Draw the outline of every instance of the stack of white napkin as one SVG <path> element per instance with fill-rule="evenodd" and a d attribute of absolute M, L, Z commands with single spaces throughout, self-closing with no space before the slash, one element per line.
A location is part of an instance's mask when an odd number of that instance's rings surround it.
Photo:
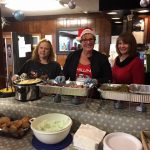
<path fill-rule="evenodd" d="M 82 124 L 81 124 L 79 128 L 75 134 L 74 133 L 73 141 L 73 145 L 79 149 L 82 150 L 97 150 L 100 142 L 101 142 L 106 133 L 106 132 L 99 129 L 91 125 L 87 124 L 86 125 Z"/>

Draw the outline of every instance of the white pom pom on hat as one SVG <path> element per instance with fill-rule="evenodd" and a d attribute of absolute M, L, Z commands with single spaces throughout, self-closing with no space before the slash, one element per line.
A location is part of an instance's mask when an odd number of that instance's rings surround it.
<path fill-rule="evenodd" d="M 89 33 L 95 36 L 96 36 L 96 35 L 92 28 L 88 27 L 84 28 L 82 28 L 78 29 L 78 37 L 77 35 L 76 40 L 80 41 L 83 35 Z"/>

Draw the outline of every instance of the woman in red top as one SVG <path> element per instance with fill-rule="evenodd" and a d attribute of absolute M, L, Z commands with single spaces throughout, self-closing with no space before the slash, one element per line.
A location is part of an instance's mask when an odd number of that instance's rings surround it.
<path fill-rule="evenodd" d="M 144 84 L 144 65 L 141 59 L 138 57 L 136 40 L 132 33 L 122 33 L 118 38 L 116 44 L 116 48 L 118 55 L 115 60 L 114 66 L 112 68 L 113 83 L 122 84 L 133 84 L 131 83 L 140 84 Z"/>
<path fill-rule="evenodd" d="M 118 54 L 118 55 L 115 60 L 114 66 L 112 67 L 112 71 L 113 83 L 118 84 L 133 84 L 131 83 L 138 84 L 144 84 L 144 64 L 142 61 L 138 56 L 137 49 L 137 45 L 136 40 L 132 33 L 125 32 L 127 33 L 122 33 L 118 38 L 116 44 L 116 50 Z"/>

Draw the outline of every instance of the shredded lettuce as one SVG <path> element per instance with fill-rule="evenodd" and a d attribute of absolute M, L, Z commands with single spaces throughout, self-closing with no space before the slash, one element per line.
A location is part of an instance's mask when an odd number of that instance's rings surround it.
<path fill-rule="evenodd" d="M 66 120 L 53 120 L 53 121 L 46 119 L 48 120 L 44 120 L 40 123 L 39 124 L 37 127 L 37 129 L 41 131 L 52 132 L 56 132 L 65 128 L 65 126 L 66 128 L 69 120 L 68 119 Z"/>

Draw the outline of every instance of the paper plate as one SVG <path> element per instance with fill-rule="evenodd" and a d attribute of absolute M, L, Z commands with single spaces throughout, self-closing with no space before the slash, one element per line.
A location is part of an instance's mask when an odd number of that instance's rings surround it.
<path fill-rule="evenodd" d="M 121 132 L 113 132 L 115 133 L 111 133 L 107 135 L 106 135 L 103 141 L 103 150 L 142 150 L 142 143 L 135 137 L 129 134 Z"/>

